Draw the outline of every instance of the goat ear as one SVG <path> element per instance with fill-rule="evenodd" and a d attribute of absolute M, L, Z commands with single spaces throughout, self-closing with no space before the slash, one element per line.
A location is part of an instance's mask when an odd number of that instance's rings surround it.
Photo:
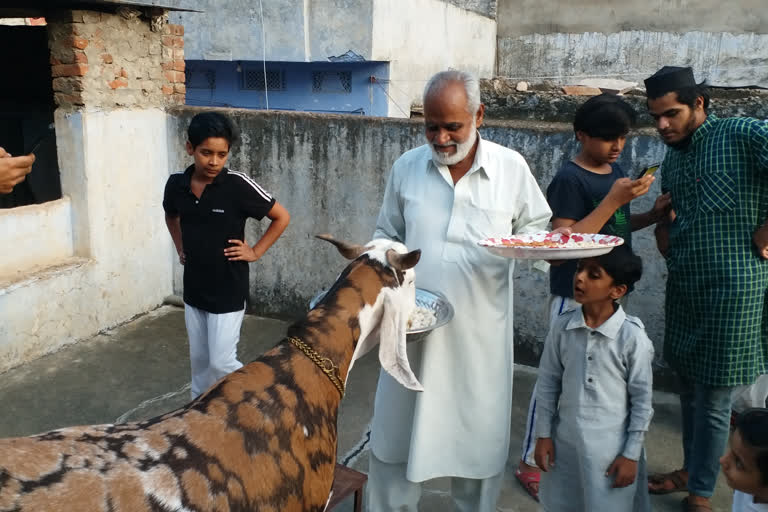
<path fill-rule="evenodd" d="M 403 386 L 414 391 L 423 391 L 423 387 L 419 382 L 410 367 L 406 350 L 406 327 L 407 321 L 406 312 L 401 300 L 402 296 L 396 293 L 390 288 L 382 289 L 383 297 L 383 310 L 380 324 L 379 357 L 381 367 Z"/>
<path fill-rule="evenodd" d="M 353 260 L 360 256 L 366 250 L 364 246 L 360 245 L 352 244 L 334 239 L 330 234 L 319 234 L 314 237 L 327 241 L 334 245 L 342 255 L 349 260 Z"/>
<path fill-rule="evenodd" d="M 418 263 L 422 251 L 419 249 L 403 254 L 398 252 L 393 249 L 389 249 L 386 253 L 387 261 L 394 269 L 402 271 L 412 268 Z"/>

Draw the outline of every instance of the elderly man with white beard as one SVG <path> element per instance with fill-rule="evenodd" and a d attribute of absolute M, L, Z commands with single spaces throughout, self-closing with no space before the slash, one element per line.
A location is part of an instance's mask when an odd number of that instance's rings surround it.
<path fill-rule="evenodd" d="M 488 236 L 544 231 L 551 216 L 550 208 L 521 154 L 481 138 L 476 129 L 482 125 L 484 112 L 477 79 L 468 73 L 452 70 L 438 73 L 427 83 L 423 96 L 426 144 L 403 154 L 392 166 L 374 236 L 400 241 L 423 252 L 415 277 L 417 287 L 442 292 L 455 307 L 455 318 L 423 341 L 409 347 L 409 359 L 425 390 L 420 393 L 409 391 L 382 372 L 379 378 L 371 430 L 371 451 L 367 500 L 370 511 L 416 511 L 423 482 L 438 477 L 451 477 L 451 493 L 455 510 L 471 512 L 495 511 L 508 455 L 513 373 L 513 260 L 496 256 L 476 244 Z"/>

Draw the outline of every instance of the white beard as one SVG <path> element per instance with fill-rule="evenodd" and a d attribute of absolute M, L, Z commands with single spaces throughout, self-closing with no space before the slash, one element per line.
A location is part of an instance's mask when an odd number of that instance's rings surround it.
<path fill-rule="evenodd" d="M 436 150 L 434 145 L 430 144 L 432 152 L 432 159 L 436 164 L 449 166 L 457 164 L 466 158 L 472 149 L 477 139 L 476 123 L 473 119 L 471 134 L 466 141 L 459 143 L 452 143 L 456 148 L 456 152 L 453 154 L 444 153 Z"/>

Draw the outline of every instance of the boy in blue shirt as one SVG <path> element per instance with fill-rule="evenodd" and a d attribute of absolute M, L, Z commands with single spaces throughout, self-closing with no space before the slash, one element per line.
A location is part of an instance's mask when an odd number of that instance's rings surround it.
<path fill-rule="evenodd" d="M 536 437 L 535 461 L 544 474 L 541 481 L 541 505 L 545 512 L 577 512 L 600 511 L 623 512 L 650 512 L 650 504 L 645 473 L 644 438 L 652 417 L 652 365 L 654 350 L 641 321 L 624 313 L 619 301 L 642 275 L 642 262 L 627 245 L 622 245 L 601 256 L 579 260 L 573 283 L 573 295 L 578 307 L 559 316 L 549 331 L 539 369 L 536 400 L 539 408 L 535 426 Z"/>
<path fill-rule="evenodd" d="M 627 246 L 631 247 L 631 233 L 655 223 L 666 215 L 669 207 L 669 196 L 661 196 L 649 212 L 631 215 L 629 202 L 647 193 L 654 180 L 653 175 L 634 180 L 630 179 L 616 162 L 624 147 L 627 135 L 636 118 L 636 112 L 621 97 L 610 94 L 601 94 L 586 101 L 576 112 L 573 125 L 576 137 L 581 144 L 581 150 L 574 158 L 564 163 L 547 189 L 547 199 L 553 212 L 552 229 L 568 227 L 575 233 L 600 233 L 618 236 L 624 239 Z M 576 271 L 576 260 L 553 262 L 550 271 L 550 326 L 560 314 L 578 306 L 573 299 L 573 278 Z M 528 413 L 521 457 L 515 476 L 531 496 L 537 499 L 540 474 L 533 460 L 534 436 L 532 428 L 535 422 L 536 406 L 534 389 Z"/>

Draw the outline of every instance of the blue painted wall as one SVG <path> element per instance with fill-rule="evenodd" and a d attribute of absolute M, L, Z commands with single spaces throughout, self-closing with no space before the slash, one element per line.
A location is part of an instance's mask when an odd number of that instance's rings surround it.
<path fill-rule="evenodd" d="M 313 62 L 306 63 L 286 62 L 266 62 L 267 71 L 282 70 L 284 78 L 284 91 L 268 91 L 269 109 L 333 113 L 345 113 L 375 116 L 387 116 L 387 102 L 389 62 L 361 62 L 337 63 Z M 216 106 L 242 108 L 265 109 L 267 105 L 267 98 L 264 91 L 243 89 L 243 73 L 249 70 L 262 71 L 262 61 L 217 61 L 187 60 L 187 72 L 186 104 L 197 106 Z M 342 71 L 351 73 L 350 92 L 313 92 L 313 71 Z M 384 83 L 370 83 L 371 75 L 381 79 Z"/>

